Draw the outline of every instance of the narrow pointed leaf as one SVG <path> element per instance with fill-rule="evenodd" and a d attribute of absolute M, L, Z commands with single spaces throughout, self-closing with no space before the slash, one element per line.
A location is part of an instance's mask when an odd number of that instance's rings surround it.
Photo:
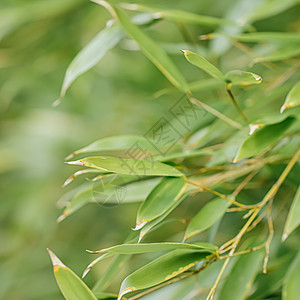
<path fill-rule="evenodd" d="M 254 32 L 252 33 L 246 33 L 232 36 L 232 39 L 233 38 L 239 41 L 246 42 L 263 42 L 268 41 L 268 42 L 287 43 L 300 43 L 300 37 L 299 33 L 295 32 L 296 33 L 290 32 Z"/>
<path fill-rule="evenodd" d="M 58 285 L 60 289 L 66 300 L 97 300 L 97 299 L 90 289 L 87 286 L 76 274 L 62 263 L 55 255 L 51 250 L 48 250 L 50 256 L 52 261 L 54 272 L 55 277 Z"/>
<path fill-rule="evenodd" d="M 175 250 L 156 259 L 148 264 L 137 270 L 133 273 L 126 277 L 122 283 L 119 295 L 119 300 L 124 295 L 129 292 L 151 287 L 158 284 L 170 279 L 180 274 L 194 266 L 199 262 L 205 260 L 209 253 L 205 252 L 200 252 L 189 250 Z"/>
<path fill-rule="evenodd" d="M 290 91 L 287 96 L 284 104 L 281 108 L 281 112 L 283 112 L 285 109 L 295 107 L 300 105 L 300 81 L 295 85 L 294 85 L 292 89 Z"/>
<path fill-rule="evenodd" d="M 158 184 L 160 179 L 158 178 L 134 182 L 131 182 L 130 177 L 128 178 L 124 176 L 117 178 L 115 174 L 109 177 L 113 177 L 112 179 L 108 178 L 92 184 L 87 184 L 74 195 L 72 197 L 67 204 L 62 216 L 59 218 L 59 222 L 72 214 L 77 211 L 84 206 L 89 203 L 94 203 L 110 205 L 123 204 L 144 201 L 154 187 Z"/>
<path fill-rule="evenodd" d="M 139 226 L 144 226 L 148 222 L 160 216 L 171 207 L 173 203 L 177 201 L 185 190 L 186 186 L 184 178 L 164 178 L 152 191 L 140 207 L 137 216 L 136 224 L 137 228 L 142 228 Z"/>
<path fill-rule="evenodd" d="M 287 273 L 285 277 L 282 292 L 282 299 L 285 300 L 294 300 L 299 298 L 300 290 L 300 253 L 298 253 L 298 254 L 291 264 Z"/>
<path fill-rule="evenodd" d="M 165 212 L 158 217 L 151 221 L 145 224 L 147 225 L 143 226 L 141 230 L 140 229 L 139 241 L 149 232 L 150 232 L 159 226 L 160 226 L 161 222 L 176 208 L 188 195 L 190 192 L 191 191 L 186 191 L 179 199 L 174 202 L 173 203 Z"/>
<path fill-rule="evenodd" d="M 246 72 L 238 70 L 232 70 L 234 71 L 229 71 L 225 76 L 225 81 L 230 84 L 235 85 L 240 85 L 245 86 L 259 84 L 263 81 L 262 80 L 261 76 L 258 75 L 250 72 Z"/>
<path fill-rule="evenodd" d="M 93 2 L 100 4 L 107 8 L 119 24 L 120 24 L 127 35 L 137 42 L 141 50 L 145 55 L 165 76 L 170 82 L 180 90 L 184 92 L 188 92 L 188 85 L 185 79 L 176 66 L 173 62 L 161 47 L 144 33 L 139 27 L 132 23 L 128 17 L 118 8 L 112 4 L 105 1 L 99 0 L 93 0 Z"/>
<path fill-rule="evenodd" d="M 162 243 L 154 243 L 124 244 L 115 246 L 97 251 L 93 251 L 93 253 L 106 253 L 129 254 L 136 254 L 152 252 L 161 251 L 167 251 L 179 249 L 190 249 L 196 251 L 210 252 L 212 253 L 216 251 L 217 247 L 209 243 L 201 243 L 191 244 L 183 243 L 167 242 Z"/>
<path fill-rule="evenodd" d="M 124 159 L 114 157 L 106 156 L 95 156 L 81 159 L 77 161 L 68 162 L 68 164 L 81 165 L 87 167 L 95 168 L 107 172 L 111 172 L 119 174 L 127 175 L 140 176 L 184 176 L 181 172 L 174 168 L 166 164 L 154 161 L 148 160 Z"/>
<path fill-rule="evenodd" d="M 296 45 L 291 45 L 287 47 L 284 47 L 268 55 L 256 58 L 253 61 L 253 63 L 268 61 L 270 61 L 272 62 L 285 60 L 299 55 L 300 53 L 300 49 L 299 45 L 295 44 Z"/>
<path fill-rule="evenodd" d="M 185 239 L 187 239 L 195 235 L 200 233 L 205 230 L 209 228 L 222 217 L 225 213 L 227 209 L 231 204 L 229 201 L 221 198 L 218 198 L 211 201 L 204 206 L 199 212 L 191 221 L 188 226 L 185 235 Z"/>
<path fill-rule="evenodd" d="M 283 240 L 285 240 L 300 224 L 300 186 L 299 186 L 295 196 L 292 204 L 290 208 L 288 216 L 285 224 L 283 236 Z"/>
<path fill-rule="evenodd" d="M 226 300 L 238 300 L 245 299 L 251 288 L 254 279 L 256 274 L 261 266 L 261 262 L 263 257 L 263 251 L 259 250 L 248 254 L 241 255 L 236 261 L 230 273 L 227 277 L 219 295 L 219 299 Z"/>
<path fill-rule="evenodd" d="M 187 50 L 183 50 L 184 55 L 189 62 L 194 65 L 201 69 L 207 73 L 211 76 L 218 79 L 223 80 L 224 80 L 224 76 L 221 71 L 208 61 L 204 58 L 196 53 Z"/>
<path fill-rule="evenodd" d="M 182 23 L 201 25 L 213 28 L 219 27 L 221 25 L 234 25 L 235 23 L 230 20 L 223 19 L 209 16 L 200 15 L 193 13 L 185 11 L 172 9 L 164 9 L 137 4 L 124 4 L 123 6 L 125 9 L 143 11 L 152 12 L 156 14 L 156 16 L 167 20 L 178 22 L 184 22 Z"/>
<path fill-rule="evenodd" d="M 269 149 L 275 142 L 279 140 L 282 135 L 289 129 L 293 122 L 294 122 L 295 118 L 290 116 L 281 122 L 274 124 L 266 125 L 258 129 L 244 141 L 239 150 L 234 161 L 238 161 L 245 158 L 255 156 L 260 154 Z"/>
<path fill-rule="evenodd" d="M 119 136 L 115 136 L 103 138 L 94 142 L 83 148 L 77 150 L 68 156 L 66 159 L 69 159 L 76 155 L 84 153 L 95 152 L 114 151 L 118 151 L 132 149 L 139 147 L 143 149 L 152 150 L 153 148 L 147 139 L 141 136 L 129 135 L 123 135 Z"/>
<path fill-rule="evenodd" d="M 64 96 L 68 88 L 76 78 L 93 67 L 101 60 L 108 51 L 118 44 L 118 43 L 124 35 L 123 30 L 117 25 L 115 24 L 106 28 L 99 32 L 93 40 L 78 53 L 69 66 L 66 72 L 61 92 L 61 97 L 65 97 Z"/>

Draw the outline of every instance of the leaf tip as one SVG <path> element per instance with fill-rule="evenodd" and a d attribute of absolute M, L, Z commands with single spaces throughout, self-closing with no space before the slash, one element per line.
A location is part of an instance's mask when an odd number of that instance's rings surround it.
<path fill-rule="evenodd" d="M 123 291 L 119 293 L 117 300 L 121 300 L 124 295 L 130 292 L 134 291 L 134 289 L 132 288 L 128 288 Z"/>
<path fill-rule="evenodd" d="M 77 160 L 75 161 L 71 161 L 65 162 L 66 164 L 73 165 L 79 165 L 84 166 L 84 164 L 81 160 Z"/>
<path fill-rule="evenodd" d="M 139 230 L 145 226 L 148 222 L 149 221 L 144 221 L 141 223 L 137 223 L 135 228 L 133 228 L 131 229 L 135 231 Z"/>
<path fill-rule="evenodd" d="M 283 243 L 288 237 L 288 233 L 284 233 L 282 236 L 282 239 L 281 239 Z"/>
<path fill-rule="evenodd" d="M 288 107 L 285 105 L 283 105 L 280 109 L 280 113 L 283 113 Z"/>
<path fill-rule="evenodd" d="M 47 249 L 47 250 L 51 259 L 54 269 L 55 272 L 56 270 L 55 266 L 56 267 L 59 267 L 66 268 L 66 267 L 54 253 L 48 248 Z"/>
<path fill-rule="evenodd" d="M 62 103 L 62 98 L 61 97 L 59 98 L 52 103 L 52 107 L 58 107 L 56 106 L 60 105 L 61 101 Z"/>

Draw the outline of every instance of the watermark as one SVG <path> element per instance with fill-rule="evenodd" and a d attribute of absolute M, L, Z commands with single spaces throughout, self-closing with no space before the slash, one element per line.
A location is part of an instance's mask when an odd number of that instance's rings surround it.
<path fill-rule="evenodd" d="M 159 162 L 179 144 L 185 136 L 195 129 L 199 123 L 206 115 L 207 111 L 202 108 L 191 103 L 184 93 L 172 106 L 165 115 L 160 118 L 155 124 L 149 128 L 143 136 L 147 142 L 146 144 L 137 141 L 123 153 L 124 158 L 119 158 L 119 165 L 122 169 L 124 175 L 120 174 L 110 174 L 106 176 L 100 176 L 94 181 L 93 190 L 94 201 L 103 207 L 114 207 L 127 200 L 128 196 L 127 189 L 131 182 L 135 182 L 142 179 L 146 176 L 151 175 L 155 162 Z"/>

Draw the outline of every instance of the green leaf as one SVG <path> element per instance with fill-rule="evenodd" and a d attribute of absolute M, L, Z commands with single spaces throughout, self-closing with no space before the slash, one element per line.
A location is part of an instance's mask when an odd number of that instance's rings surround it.
<path fill-rule="evenodd" d="M 238 300 L 245 299 L 251 288 L 253 281 L 258 270 L 261 266 L 261 263 L 263 255 L 263 251 L 259 250 L 251 253 L 239 256 L 234 265 L 229 275 L 227 276 L 219 296 L 219 299 L 226 300 Z"/>
<path fill-rule="evenodd" d="M 156 18 L 161 18 L 172 21 L 206 26 L 209 27 L 214 28 L 218 27 L 222 25 L 235 25 L 235 23 L 230 20 L 223 19 L 209 16 L 205 16 L 192 13 L 180 10 L 170 9 L 164 9 L 152 7 L 146 5 L 134 4 L 126 4 L 122 5 L 125 9 L 132 10 L 145 11 L 155 13 Z"/>
<path fill-rule="evenodd" d="M 243 143 L 240 148 L 236 156 L 234 161 L 236 162 L 242 159 L 249 157 L 258 155 L 269 149 L 289 128 L 295 120 L 295 118 L 290 116 L 281 122 L 274 124 L 266 125 L 254 131 L 254 133 L 247 138 Z"/>
<path fill-rule="evenodd" d="M 170 82 L 180 90 L 184 92 L 188 92 L 188 85 L 185 79 L 176 66 L 173 62 L 160 46 L 145 34 L 139 27 L 132 23 L 128 17 L 119 9 L 114 5 L 105 1 L 99 0 L 92 0 L 92 1 L 101 5 L 108 9 L 112 15 L 121 26 L 128 36 L 137 42 L 141 50 L 145 55 L 165 76 Z"/>
<path fill-rule="evenodd" d="M 300 2 L 297 0 L 284 0 L 286 1 L 278 0 L 266 0 L 262 2 L 255 9 L 255 10 L 250 12 L 245 18 L 246 19 L 245 21 L 250 23 L 277 15 L 295 5 Z"/>
<path fill-rule="evenodd" d="M 258 75 L 250 72 L 246 72 L 238 70 L 233 70 L 226 73 L 225 77 L 225 81 L 229 84 L 236 85 L 240 85 L 245 86 L 259 84 L 263 81 L 262 80 L 261 76 Z"/>
<path fill-rule="evenodd" d="M 118 176 L 114 174 L 106 178 L 101 179 L 101 181 L 90 184 L 84 184 L 74 196 L 71 192 L 71 199 L 67 202 L 66 207 L 63 213 L 57 220 L 61 221 L 89 203 L 95 203 L 110 205 L 123 204 L 144 201 L 148 195 L 158 183 L 160 179 L 157 178 L 134 182 L 132 182 L 132 176 Z"/>
<path fill-rule="evenodd" d="M 184 55 L 189 62 L 194 65 L 201 69 L 207 73 L 211 76 L 218 79 L 223 80 L 224 80 L 224 76 L 220 70 L 218 69 L 204 58 L 201 56 L 193 52 L 186 50 L 182 50 L 184 54 Z"/>
<path fill-rule="evenodd" d="M 107 172 L 111 172 L 119 174 L 127 175 L 144 176 L 183 176 L 183 173 L 172 167 L 166 164 L 154 161 L 147 160 L 127 159 L 123 159 L 115 157 L 105 156 L 96 156 L 80 159 L 81 160 L 67 162 L 68 164 L 77 165 L 94 168 Z"/>
<path fill-rule="evenodd" d="M 285 300 L 294 300 L 299 298 L 300 290 L 300 251 L 298 254 L 291 264 L 287 273 L 285 277 L 282 292 L 282 299 Z"/>
<path fill-rule="evenodd" d="M 269 41 L 267 42 L 288 43 L 300 43 L 300 37 L 299 33 L 287 32 L 255 32 L 251 33 L 247 33 L 230 36 L 234 39 L 244 42 L 262 42 Z"/>
<path fill-rule="evenodd" d="M 84 153 L 106 151 L 118 151 L 131 149 L 138 146 L 142 148 L 142 149 L 153 150 L 153 148 L 147 139 L 141 136 L 129 135 L 123 135 L 119 136 L 113 136 L 100 139 L 92 143 L 87 146 L 75 151 L 66 158 L 66 160 L 70 159 L 76 155 Z"/>
<path fill-rule="evenodd" d="M 289 45 L 291 46 L 281 48 L 274 52 L 268 55 L 260 57 L 253 59 L 253 63 L 269 61 L 280 61 L 285 60 L 291 58 L 300 54 L 300 49 L 299 45 L 295 44 L 296 45 Z"/>
<path fill-rule="evenodd" d="M 139 241 L 149 232 L 154 229 L 158 227 L 163 220 L 182 202 L 188 195 L 190 192 L 191 191 L 186 191 L 179 199 L 172 203 L 172 205 L 162 214 L 160 216 L 149 222 L 140 230 Z"/>
<path fill-rule="evenodd" d="M 280 112 L 281 110 L 281 114 L 285 109 L 295 107 L 300 105 L 300 81 L 295 85 L 293 87 L 288 94 L 285 101 L 283 107 L 282 105 Z"/>
<path fill-rule="evenodd" d="M 290 208 L 288 216 L 285 224 L 284 231 L 282 239 L 285 240 L 300 224 L 300 186 L 299 186 L 295 196 L 292 204 Z"/>
<path fill-rule="evenodd" d="M 202 232 L 210 227 L 222 217 L 225 213 L 227 209 L 231 204 L 229 201 L 221 198 L 217 198 L 217 199 L 212 200 L 203 207 L 193 219 L 192 219 L 187 228 L 184 239 L 187 239 L 193 236 Z"/>
<path fill-rule="evenodd" d="M 180 249 L 188 249 L 196 251 L 210 252 L 212 253 L 216 251 L 217 247 L 209 243 L 203 243 L 189 244 L 185 243 L 167 242 L 162 243 L 150 243 L 126 244 L 118 245 L 96 251 L 88 251 L 94 253 L 106 253 L 129 254 L 138 254 L 151 252 L 162 251 L 166 251 Z"/>
<path fill-rule="evenodd" d="M 173 203 L 177 201 L 185 190 L 187 186 L 185 182 L 184 178 L 173 178 L 164 178 L 152 191 L 140 207 L 137 216 L 136 225 L 136 229 L 140 229 L 147 223 L 161 215 L 171 207 Z"/>
<path fill-rule="evenodd" d="M 200 252 L 189 250 L 175 250 L 156 259 L 148 264 L 137 270 L 133 273 L 126 277 L 121 286 L 118 299 L 122 299 L 122 296 L 130 292 L 151 287 L 165 281 L 170 279 L 180 274 L 194 266 L 199 262 L 205 260 L 209 253 L 205 252 Z"/>
<path fill-rule="evenodd" d="M 104 29 L 97 34 L 91 42 L 90 42 L 78 53 L 69 66 L 66 72 L 62 88 L 60 97 L 63 98 L 67 90 L 76 78 L 96 65 L 104 56 L 109 50 L 116 46 L 124 35 L 123 30 L 117 25 L 115 24 L 111 26 Z"/>
<path fill-rule="evenodd" d="M 53 266 L 55 278 L 60 289 L 66 300 L 97 300 L 97 299 L 90 289 L 87 286 L 76 274 L 62 263 L 55 255 L 51 250 L 47 249 L 51 258 Z"/>

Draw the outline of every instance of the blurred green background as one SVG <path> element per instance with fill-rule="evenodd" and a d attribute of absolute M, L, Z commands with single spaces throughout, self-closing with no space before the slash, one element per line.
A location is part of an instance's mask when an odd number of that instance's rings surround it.
<path fill-rule="evenodd" d="M 58 98 L 65 71 L 72 59 L 105 25 L 110 16 L 104 9 L 86 0 L 17 0 L 1 0 L 0 7 L 0 152 L 1 200 L 0 215 L 1 219 L 0 236 L 0 299 L 63 299 L 56 285 L 46 247 L 50 248 L 79 275 L 92 259 L 85 249 L 93 249 L 123 242 L 130 230 L 129 224 L 134 225 L 137 204 L 111 208 L 88 205 L 59 224 L 55 222 L 62 210 L 55 205 L 63 192 L 61 185 L 74 169 L 64 164 L 64 158 L 73 151 L 101 137 L 126 133 L 143 134 L 164 114 L 181 94 L 173 93 L 154 100 L 153 93 L 170 85 L 160 72 L 138 51 L 128 51 L 126 42 L 109 52 L 97 66 L 77 80 L 68 91 L 61 105 L 53 108 L 52 103 Z M 217 16 L 231 15 L 233 19 L 248 11 L 246 1 L 220 0 L 211 5 L 211 1 L 187 1 L 163 1 L 150 1 L 154 5 L 170 6 L 206 15 Z M 184 43 L 185 37 L 179 27 L 170 22 L 162 21 L 148 31 L 160 42 Z M 256 23 L 257 27 L 262 27 L 266 30 L 286 30 L 285 23 L 293 21 L 295 27 L 300 13 L 299 5 L 283 12 L 278 16 Z M 180 52 L 174 51 L 172 57 L 189 81 L 202 78 L 197 70 L 189 67 Z M 209 29 L 189 25 L 189 33 L 194 38 L 201 34 L 210 33 Z M 87 283 L 94 283 L 97 271 L 87 278 Z M 205 98 L 211 94 L 207 91 L 200 94 Z M 253 6 L 261 1 L 251 1 Z"/>

